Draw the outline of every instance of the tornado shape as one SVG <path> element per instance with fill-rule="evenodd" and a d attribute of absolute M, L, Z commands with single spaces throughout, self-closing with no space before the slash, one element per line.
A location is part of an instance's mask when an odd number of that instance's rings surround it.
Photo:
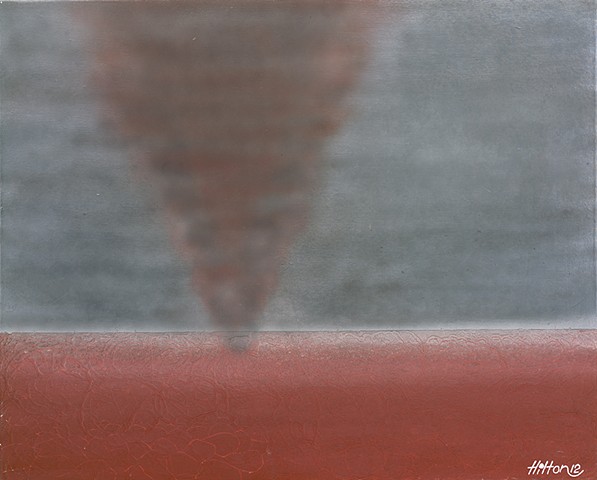
<path fill-rule="evenodd" d="M 83 10 L 92 29 L 96 71 L 93 77 L 118 132 L 131 141 L 159 190 L 176 245 L 192 265 L 193 284 L 218 328 L 235 331 L 254 329 L 278 282 L 280 268 L 294 242 L 307 223 L 312 199 L 316 192 L 325 141 L 338 129 L 346 115 L 346 95 L 355 84 L 365 59 L 368 10 L 361 2 L 295 2 L 198 2 L 104 2 Z"/>

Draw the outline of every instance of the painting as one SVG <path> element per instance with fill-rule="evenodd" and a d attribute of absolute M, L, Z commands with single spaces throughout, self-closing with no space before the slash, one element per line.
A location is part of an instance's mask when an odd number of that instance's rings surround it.
<path fill-rule="evenodd" d="M 597 324 L 595 127 L 595 2 L 591 0 L 190 0 L 99 1 L 0 2 L 0 241 L 0 400 L 2 405 L 0 470 L 5 479 L 324 480 L 591 478 L 597 467 Z"/>

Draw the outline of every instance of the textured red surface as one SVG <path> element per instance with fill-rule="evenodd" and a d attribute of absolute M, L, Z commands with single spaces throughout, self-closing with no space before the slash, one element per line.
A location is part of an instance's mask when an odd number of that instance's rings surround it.
<path fill-rule="evenodd" d="M 6 480 L 29 479 L 207 479 L 211 480 L 270 479 L 314 480 L 322 479 L 504 479 L 529 478 L 527 468 L 537 459 L 561 464 L 580 463 L 585 473 L 578 478 L 595 479 L 597 458 L 597 333 L 593 331 L 476 332 L 264 333 L 253 334 L 250 348 L 242 354 L 228 350 L 216 334 L 5 334 L 0 337 L 0 388 L 2 404 L 2 478 Z M 569 478 L 565 475 L 544 475 L 539 478 Z"/>

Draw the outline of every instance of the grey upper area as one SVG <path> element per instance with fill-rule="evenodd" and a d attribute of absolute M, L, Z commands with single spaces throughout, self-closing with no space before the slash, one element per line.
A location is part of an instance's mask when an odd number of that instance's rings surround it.
<path fill-rule="evenodd" d="M 292 330 L 382 328 L 437 328 L 596 327 L 595 241 L 595 3 L 583 0 L 411 0 L 381 5 L 368 39 L 370 54 L 358 85 L 349 99 L 350 115 L 340 131 L 327 142 L 321 183 L 314 197 L 309 227 L 296 242 L 282 269 L 280 284 L 263 317 L 262 329 Z M 90 78 L 89 34 L 68 3 L 4 3 L 0 5 L 0 130 L 2 173 L 1 278 L 1 329 L 6 330 L 211 330 L 204 307 L 190 288 L 189 267 L 172 247 L 156 194 L 131 166 L 130 150 L 106 123 Z"/>

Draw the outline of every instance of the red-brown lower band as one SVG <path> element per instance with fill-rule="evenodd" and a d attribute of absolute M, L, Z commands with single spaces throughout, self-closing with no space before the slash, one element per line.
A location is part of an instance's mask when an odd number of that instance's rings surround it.
<path fill-rule="evenodd" d="M 243 352 L 231 350 L 217 334 L 0 334 L 1 466 L 3 480 L 79 480 L 148 479 L 256 480 L 539 479 L 595 478 L 597 467 L 597 331 L 464 331 L 456 332 L 375 332 L 253 333 L 249 347 Z"/>

